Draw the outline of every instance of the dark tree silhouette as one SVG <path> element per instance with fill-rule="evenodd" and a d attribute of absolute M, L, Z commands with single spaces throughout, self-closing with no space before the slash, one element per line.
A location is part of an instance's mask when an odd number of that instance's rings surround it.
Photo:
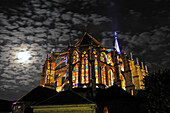
<path fill-rule="evenodd" d="M 158 72 L 154 72 L 145 77 L 144 81 L 146 89 L 146 95 L 148 100 L 147 104 L 149 112 L 152 113 L 169 113 L 170 109 L 170 69 L 165 69 L 163 70 L 159 70 Z"/>

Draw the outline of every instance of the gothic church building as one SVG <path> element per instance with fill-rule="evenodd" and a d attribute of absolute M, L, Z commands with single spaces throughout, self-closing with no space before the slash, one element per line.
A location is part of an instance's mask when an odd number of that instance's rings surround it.
<path fill-rule="evenodd" d="M 115 32 L 115 37 L 114 44 L 113 48 L 106 48 L 93 37 L 86 32 L 81 39 L 74 45 L 69 45 L 68 50 L 61 52 L 51 52 L 50 57 L 47 56 L 45 63 L 44 62 L 41 78 L 40 86 L 47 87 L 55 90 L 59 92 L 72 88 L 88 88 L 90 87 L 96 90 L 96 88 L 104 89 L 113 86 L 114 84 L 120 87 L 133 95 L 134 91 L 144 89 L 144 85 L 143 80 L 144 76 L 148 75 L 147 66 L 144 66 L 142 61 L 140 65 L 137 57 L 136 60 L 136 65 L 133 59 L 132 53 L 130 53 L 131 58 L 128 58 L 124 50 L 121 51 L 119 47 L 117 38 L 117 34 Z"/>

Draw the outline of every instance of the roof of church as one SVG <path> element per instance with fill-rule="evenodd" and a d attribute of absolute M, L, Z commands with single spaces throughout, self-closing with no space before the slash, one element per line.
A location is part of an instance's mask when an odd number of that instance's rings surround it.
<path fill-rule="evenodd" d="M 134 99 L 134 97 L 129 93 L 124 90 L 116 85 L 114 85 L 106 89 L 98 89 L 96 97 L 97 100 L 103 100 L 118 99 L 126 99 L 124 98 L 130 99 Z"/>
<path fill-rule="evenodd" d="M 36 106 L 47 105 L 63 105 L 78 104 L 93 104 L 93 102 L 83 97 L 75 92 L 71 90 L 67 90 L 62 92 L 61 92 L 43 101 L 36 105 Z"/>
<path fill-rule="evenodd" d="M 98 45 L 101 47 L 105 47 L 103 45 L 90 35 L 89 34 L 85 32 L 83 36 L 74 46 L 83 45 L 89 44 Z"/>
<path fill-rule="evenodd" d="M 30 101 L 39 102 L 56 94 L 58 93 L 56 91 L 45 87 L 39 86 L 37 86 L 37 87 L 33 89 L 16 101 L 18 102 L 25 101 L 23 102 Z"/>

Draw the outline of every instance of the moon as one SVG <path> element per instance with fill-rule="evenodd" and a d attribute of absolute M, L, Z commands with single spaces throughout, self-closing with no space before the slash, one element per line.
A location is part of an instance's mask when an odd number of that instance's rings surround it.
<path fill-rule="evenodd" d="M 20 63 L 25 63 L 29 61 L 30 56 L 31 56 L 29 51 L 20 51 L 22 52 L 18 52 L 17 57 Z"/>

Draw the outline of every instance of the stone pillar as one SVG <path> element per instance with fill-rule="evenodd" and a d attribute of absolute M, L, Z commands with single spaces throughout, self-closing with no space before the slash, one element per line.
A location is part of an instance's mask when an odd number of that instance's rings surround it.
<path fill-rule="evenodd" d="M 130 67 L 127 56 L 126 55 L 124 48 L 123 49 L 123 53 L 121 55 L 123 61 L 124 67 L 124 73 L 123 73 L 125 77 L 126 83 L 126 91 L 130 93 L 131 93 L 131 91 L 135 89 L 135 88 L 132 82 L 132 77 Z"/>
<path fill-rule="evenodd" d="M 109 81 L 108 72 L 108 68 L 110 67 L 106 66 L 105 69 L 106 74 L 105 72 L 106 76 L 106 85 L 109 86 Z"/>
<path fill-rule="evenodd" d="M 96 84 L 95 71 L 95 66 L 94 62 L 95 64 L 95 59 L 93 51 L 93 47 L 90 51 L 90 58 L 91 68 L 92 82 L 92 97 L 94 98 L 96 95 Z"/>
<path fill-rule="evenodd" d="M 41 77 L 40 86 L 44 86 L 45 84 L 46 75 L 46 71 L 45 64 L 44 64 L 42 69 L 42 73 Z"/>
<path fill-rule="evenodd" d="M 99 80 L 99 84 L 101 84 L 101 67 L 100 69 L 101 65 L 100 59 L 101 53 L 100 51 L 97 52 L 98 60 L 98 72 Z"/>
<path fill-rule="evenodd" d="M 133 59 L 132 52 L 130 53 L 131 57 L 130 62 L 131 66 L 131 70 L 133 79 L 133 84 L 135 85 L 135 89 L 138 89 L 136 90 L 140 89 L 139 84 L 139 75 L 137 74 L 138 68 L 136 64 L 135 66 Z"/>
<path fill-rule="evenodd" d="M 115 77 L 114 84 L 119 85 L 117 86 L 121 87 L 121 82 L 119 78 L 119 73 L 120 75 L 119 70 L 119 65 L 117 57 L 118 59 L 118 55 L 115 49 L 113 51 L 113 59 L 115 72 L 113 73 L 115 73 Z"/>
<path fill-rule="evenodd" d="M 69 49 L 69 57 L 68 61 L 69 65 L 69 76 L 68 77 L 70 86 L 73 87 L 72 78 L 72 72 L 73 68 L 72 63 L 72 58 L 73 50 L 72 49 L 74 48 L 70 47 L 69 47 L 68 51 Z"/>
<path fill-rule="evenodd" d="M 82 86 L 80 85 L 81 83 L 81 78 L 82 66 L 82 51 L 80 49 L 79 59 L 80 58 L 79 62 L 80 60 L 79 67 L 78 80 L 78 84 L 79 86 L 78 87 Z"/>

